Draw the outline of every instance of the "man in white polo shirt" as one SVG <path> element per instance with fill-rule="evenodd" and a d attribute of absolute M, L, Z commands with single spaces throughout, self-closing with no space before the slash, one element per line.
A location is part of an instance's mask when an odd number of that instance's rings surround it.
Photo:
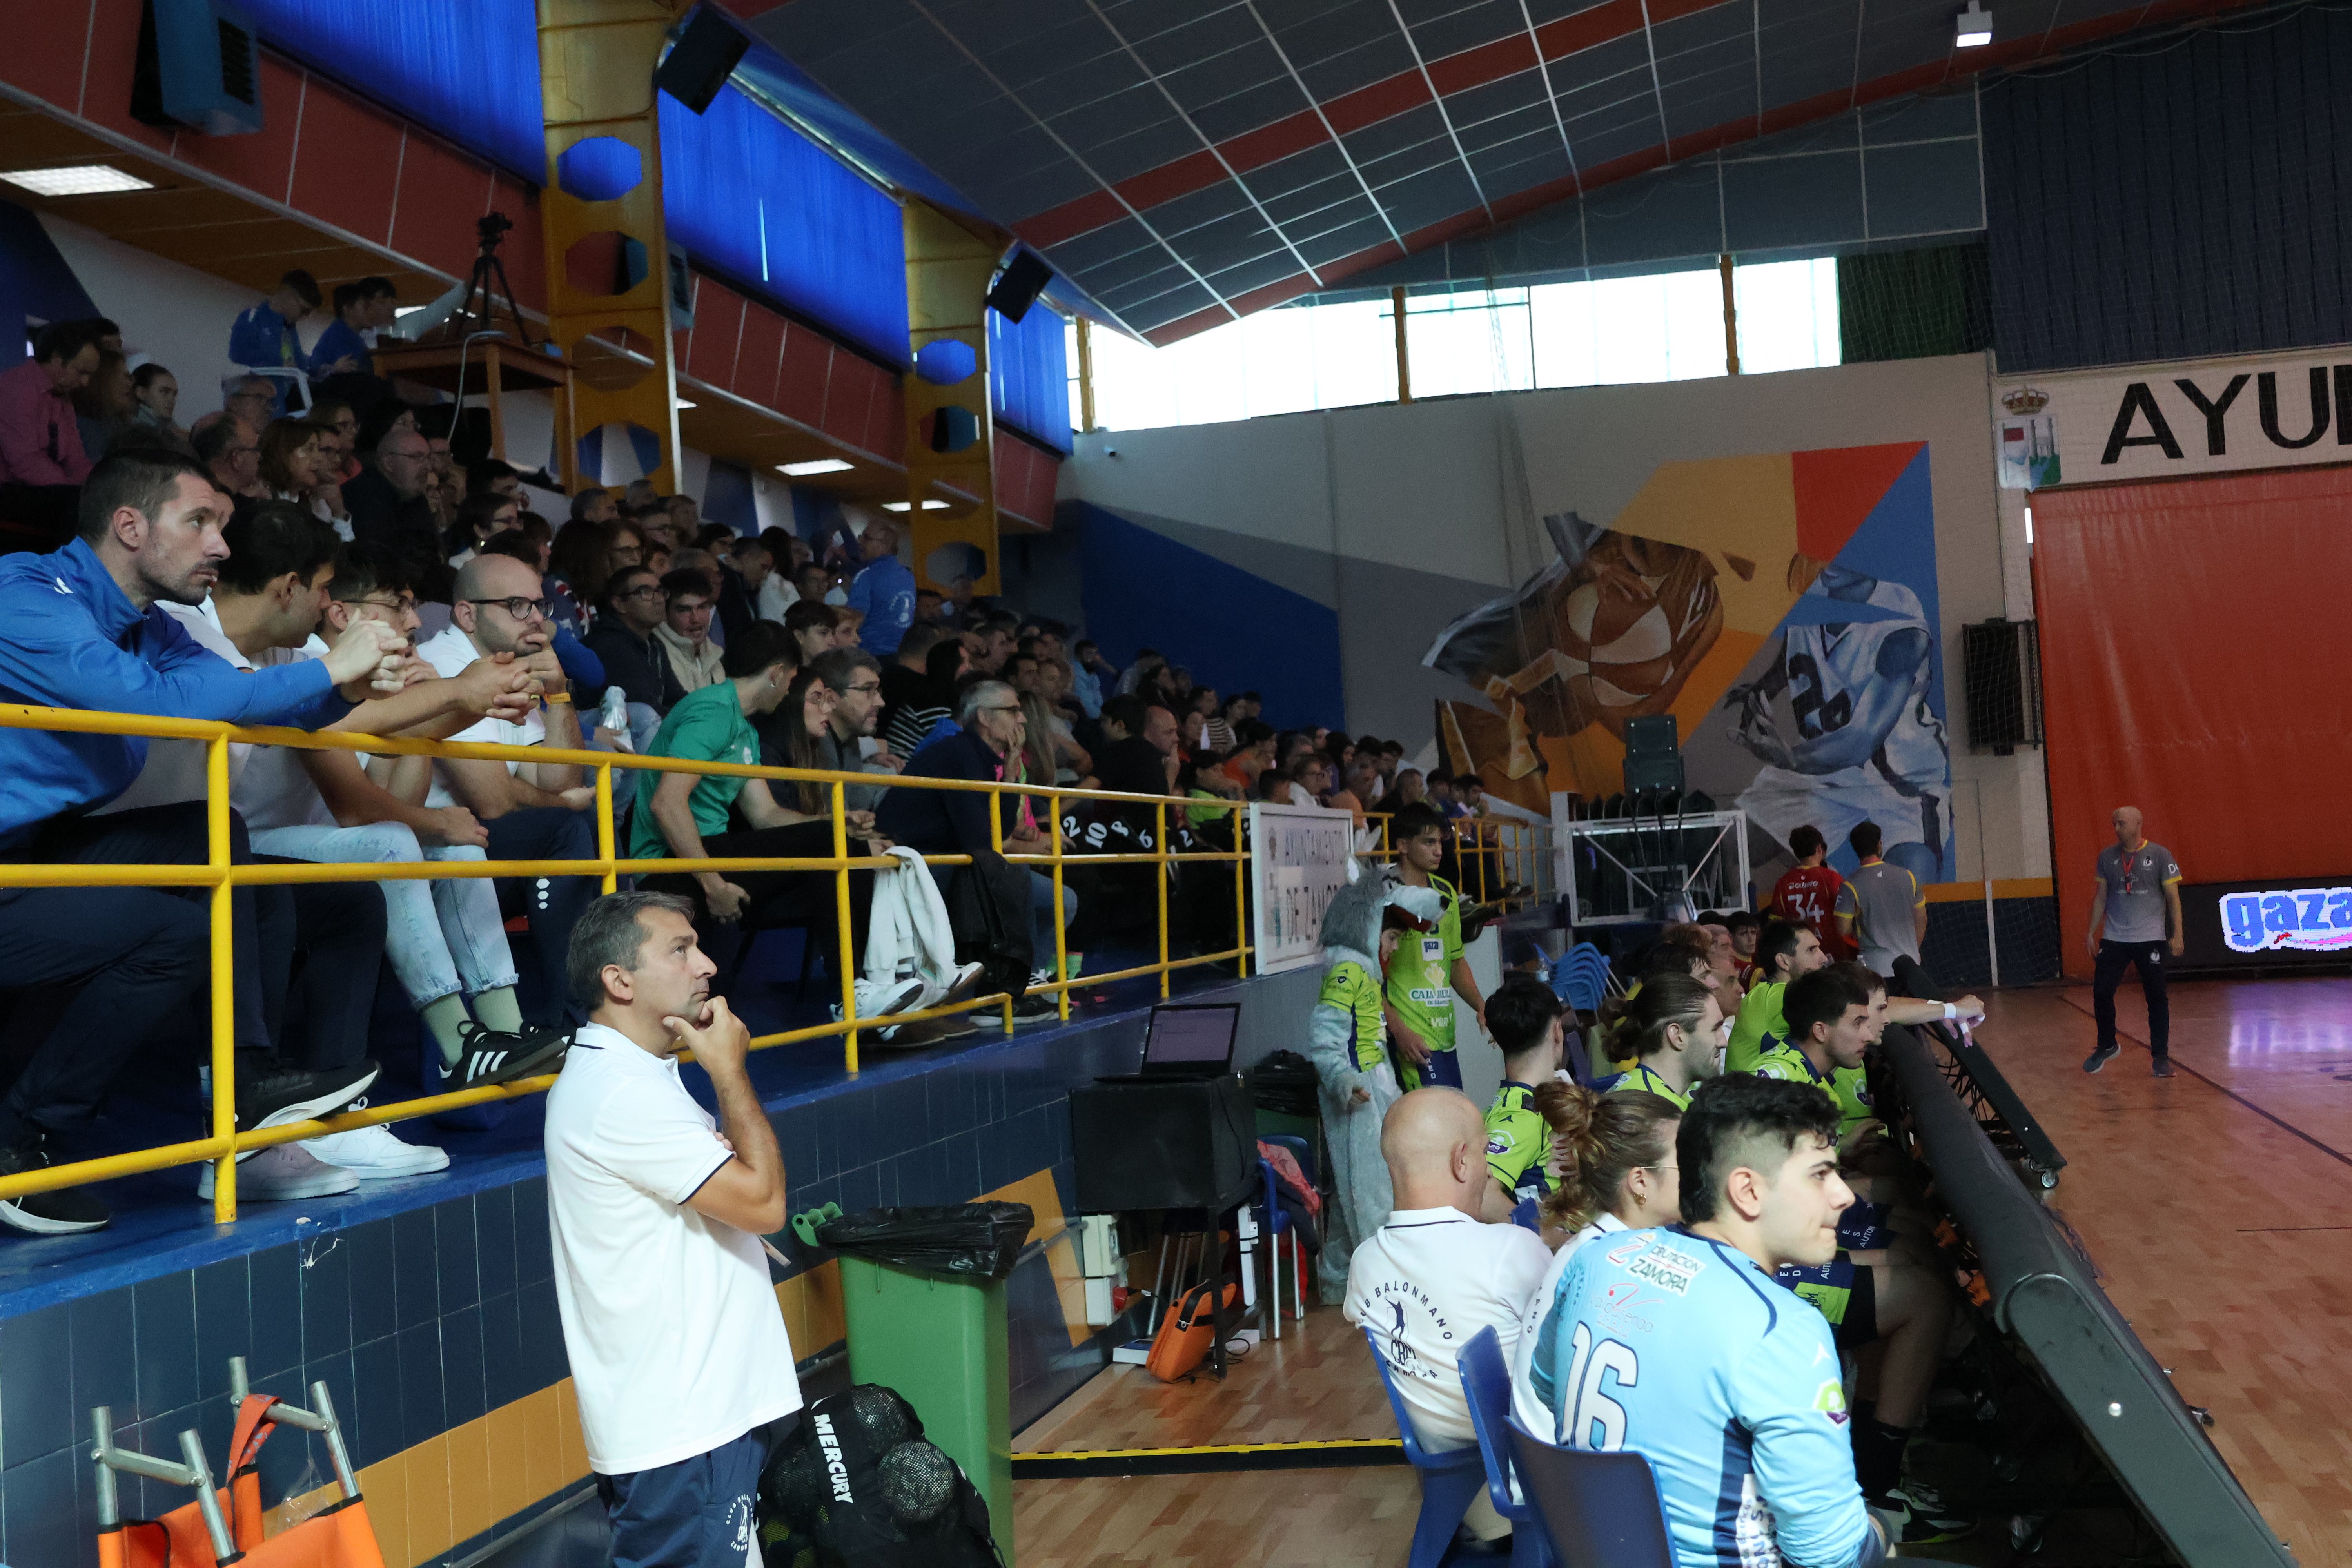
<path fill-rule="evenodd" d="M 742 1561 L 758 1567 L 753 1501 L 773 1424 L 801 1409 L 794 1360 L 760 1239 L 785 1224 L 785 1176 L 777 1141 L 745 1070 L 749 1031 L 708 988 L 717 967 L 697 946 L 689 902 L 671 895 L 631 893 L 601 897 L 572 930 L 569 971 L 572 1004 L 586 1015 L 547 1103 L 545 1131 L 551 1226 L 560 1312 L 590 1461 L 610 1519 L 615 1568 L 711 1568 Z M 717 1094 L 717 1123 L 686 1091 L 675 1053 L 690 1046 Z"/>
<path fill-rule="evenodd" d="M 1415 1438 L 1430 1452 L 1464 1447 L 1476 1441 L 1458 1370 L 1459 1349 L 1485 1327 L 1496 1328 L 1505 1366 L 1514 1363 L 1522 1320 L 1551 1258 L 1536 1233 L 1511 1224 L 1486 1225 L 1476 1217 L 1489 1181 L 1485 1117 L 1475 1103 L 1455 1089 L 1424 1088 L 1401 1097 L 1383 1120 L 1381 1146 L 1391 1180 L 1394 1207 L 1382 1228 L 1360 1244 L 1351 1258 L 1344 1309 L 1348 1321 L 1370 1329 L 1389 1374 L 1413 1419 Z M 1479 1538 L 1491 1541 L 1510 1531 L 1481 1489 L 1465 1523 Z"/>

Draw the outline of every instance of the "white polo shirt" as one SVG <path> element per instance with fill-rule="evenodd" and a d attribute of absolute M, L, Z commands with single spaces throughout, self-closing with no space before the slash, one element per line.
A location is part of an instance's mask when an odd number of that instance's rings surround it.
<path fill-rule="evenodd" d="M 656 1057 L 608 1026 L 590 1023 L 580 1029 L 545 1106 L 550 1220 L 559 1309 L 592 1470 L 621 1476 L 665 1466 L 712 1450 L 801 1407 L 794 1358 L 759 1237 L 683 1206 L 731 1156 L 719 1142 L 716 1122 L 684 1089 L 676 1060 Z"/>
<path fill-rule="evenodd" d="M 1484 1224 L 1454 1208 L 1392 1211 L 1383 1227 L 1360 1244 L 1351 1257 L 1344 1309 L 1348 1321 L 1370 1329 L 1391 1377 L 1413 1418 L 1417 1440 L 1433 1452 L 1460 1447 L 1475 1441 L 1458 1371 L 1459 1349 L 1486 1327 L 1495 1327 L 1506 1366 L 1515 1363 L 1523 1315 L 1552 1258 L 1536 1233 L 1512 1224 Z"/>
<path fill-rule="evenodd" d="M 535 706 L 520 724 L 487 715 L 447 739 L 457 742 L 521 746 L 544 745 L 547 734 L 541 711 Z M 415 651 L 444 679 L 456 678 L 482 656 L 461 627 L 452 625 L 418 645 Z M 426 807 L 438 808 L 458 803 L 447 785 L 445 763 L 436 761 L 425 802 Z M 519 773 L 520 763 L 510 760 L 504 764 L 510 775 Z"/>

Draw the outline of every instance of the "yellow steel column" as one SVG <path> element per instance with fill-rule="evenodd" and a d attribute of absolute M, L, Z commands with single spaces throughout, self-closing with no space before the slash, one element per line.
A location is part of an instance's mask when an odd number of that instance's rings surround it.
<path fill-rule="evenodd" d="M 1247 921 L 1246 882 L 1250 868 L 1250 855 L 1244 843 L 1246 816 L 1245 807 L 1237 804 L 1233 809 L 1233 832 L 1234 847 L 1237 971 L 1238 977 L 1248 976 L 1252 931 Z"/>
<path fill-rule="evenodd" d="M 845 863 L 835 870 L 839 982 L 842 996 L 842 1017 L 848 1026 L 844 1037 L 845 1071 L 854 1076 L 860 1072 L 858 1016 L 856 1008 L 852 896 L 850 889 L 845 825 L 845 785 L 837 780 L 830 787 L 834 858 Z"/>
<path fill-rule="evenodd" d="M 1064 912 L 1064 877 L 1063 845 L 1059 819 L 1059 792 L 1048 792 L 1047 797 L 1051 817 L 1050 850 L 1052 855 L 1053 914 L 1055 938 L 1055 981 L 1066 984 L 1073 978 L 1068 972 L 1068 957 Z M 1066 1022 L 1069 1016 L 1070 995 L 1066 984 L 1056 994 L 1059 1017 Z"/>
<path fill-rule="evenodd" d="M 983 596 L 1000 593 L 997 517 L 993 484 L 993 435 L 986 300 L 1001 252 L 1000 246 L 911 195 L 903 209 L 910 342 L 917 367 L 905 380 L 907 494 L 917 582 L 946 594 L 953 584 L 933 575 L 934 555 L 944 546 L 961 542 L 981 552 L 971 591 Z M 923 358 L 927 345 L 950 341 L 970 350 L 970 374 L 950 381 L 934 380 L 940 361 Z M 966 569 L 939 563 L 949 580 Z M 949 496 L 934 487 L 950 487 L 962 494 Z"/>
<path fill-rule="evenodd" d="M 1097 428 L 1097 414 L 1094 384 L 1090 321 L 1080 315 L 1075 322 L 1081 434 Z"/>
<path fill-rule="evenodd" d="M 212 1135 L 216 1139 L 232 1139 L 236 1131 L 235 1035 L 232 886 L 228 879 L 231 862 L 229 742 L 223 737 L 206 742 L 208 865 L 216 879 L 210 900 Z M 217 1224 L 229 1224 L 237 1219 L 236 1163 L 234 1149 L 223 1152 L 215 1162 L 215 1216 Z"/>
<path fill-rule="evenodd" d="M 596 831 L 599 859 L 606 864 L 601 879 L 602 892 L 608 894 L 617 891 L 617 874 L 611 867 L 616 858 L 614 823 L 612 790 L 612 767 L 604 763 L 595 770 Z"/>
<path fill-rule="evenodd" d="M 1170 852 L 1168 831 L 1168 809 L 1164 801 L 1155 807 L 1157 822 L 1157 848 L 1160 858 L 1154 864 L 1157 874 L 1158 952 L 1160 991 L 1163 1000 L 1171 994 L 1171 980 L 1167 966 L 1170 960 L 1170 944 L 1168 886 L 1171 863 L 1166 858 Z"/>
<path fill-rule="evenodd" d="M 551 339 L 577 371 L 582 341 L 592 334 L 651 359 L 651 367 L 639 373 L 617 356 L 597 356 L 592 378 L 574 374 L 571 424 L 573 441 L 614 423 L 646 429 L 658 444 L 658 462 L 648 477 L 665 493 L 676 486 L 675 363 L 667 305 L 667 263 L 654 75 L 667 34 L 688 0 L 537 0 L 547 174 L 541 199 Z M 619 142 L 637 159 L 637 183 L 613 199 L 591 201 L 567 191 L 563 156 L 572 147 L 600 137 Z M 558 456 L 568 478 L 576 456 L 568 449 Z"/>

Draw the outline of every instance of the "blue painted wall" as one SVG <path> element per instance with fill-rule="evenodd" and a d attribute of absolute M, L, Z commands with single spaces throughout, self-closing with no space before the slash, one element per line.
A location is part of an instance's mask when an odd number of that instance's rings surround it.
<path fill-rule="evenodd" d="M 1225 691 L 1255 688 L 1265 698 L 1265 720 L 1278 727 L 1338 726 L 1343 719 L 1339 616 L 1328 606 L 1087 502 L 1070 502 L 1056 516 L 1076 523 L 1082 560 L 1084 616 L 1087 630 L 1111 661 L 1125 668 L 1141 647 L 1152 647 L 1192 671 L 1195 681 Z"/>

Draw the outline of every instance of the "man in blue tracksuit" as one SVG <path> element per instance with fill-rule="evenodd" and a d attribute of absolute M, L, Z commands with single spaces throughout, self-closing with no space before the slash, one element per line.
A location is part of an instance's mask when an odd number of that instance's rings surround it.
<path fill-rule="evenodd" d="M 160 603 L 200 604 L 228 552 L 220 531 L 230 503 L 191 459 L 138 453 L 103 460 L 82 487 L 79 537 L 54 554 L 0 558 L 0 702 L 317 729 L 343 716 L 402 645 L 389 627 L 341 636 L 326 658 L 242 672 L 199 646 Z M 209 946 L 205 888 L 0 888 L 0 941 L 12 986 L 79 985 L 75 996 L 0 1105 L 0 1175 L 47 1165 L 43 1132 L 88 1119 L 113 1076 L 157 1024 L 206 980 Z M 149 742 L 126 736 L 0 729 L 0 858 L 19 863 L 188 864 L 208 859 L 205 806 L 201 802 L 91 816 L 140 775 Z M 269 1063 L 251 897 L 235 895 L 239 1122 L 249 1129 L 306 1105 L 317 1111 L 343 1087 Z M 82 1191 L 66 1190 L 0 1202 L 0 1224 L 41 1235 L 93 1229 L 108 1222 L 105 1207 Z M 241 823 L 232 817 L 235 858 L 247 859 Z"/>
<path fill-rule="evenodd" d="M 1838 1356 L 1828 1321 L 1771 1278 L 1783 1264 L 1822 1265 L 1835 1254 L 1838 1216 L 1853 1200 L 1836 1171 L 1837 1108 L 1811 1087 L 1733 1073 L 1702 1083 L 1680 1123 L 1676 1142 L 1684 1225 L 1609 1236 L 1583 1246 L 1568 1263 L 1540 1331 L 1529 1378 L 1538 1400 L 1555 1413 L 1555 1431 L 1540 1435 L 1569 1447 L 1643 1453 L 1656 1472 L 1678 1568 L 1739 1568 L 1785 1563 L 1812 1568 L 1873 1568 L 1885 1557 L 1886 1542 L 1857 1485 Z"/>
<path fill-rule="evenodd" d="M 860 646 L 878 659 L 894 658 L 914 615 L 916 585 L 912 571 L 898 559 L 897 530 L 891 524 L 877 521 L 869 523 L 859 542 L 866 564 L 853 582 L 848 594 L 848 607 L 863 615 L 859 634 Z"/>
<path fill-rule="evenodd" d="M 347 358 L 327 363 L 304 353 L 296 331 L 299 322 L 320 308 L 322 297 L 315 279 L 306 270 L 297 268 L 285 273 L 269 297 L 239 314 L 232 323 L 227 357 L 231 363 L 259 371 L 299 370 L 314 378 L 353 369 Z M 288 412 L 288 380 L 271 375 L 272 395 L 271 416 Z"/>

